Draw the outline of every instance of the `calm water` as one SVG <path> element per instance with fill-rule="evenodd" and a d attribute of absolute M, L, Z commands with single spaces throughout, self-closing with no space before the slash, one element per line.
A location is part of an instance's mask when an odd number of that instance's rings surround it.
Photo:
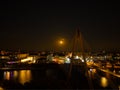
<path fill-rule="evenodd" d="M 30 82 L 32 78 L 32 75 L 31 70 L 17 70 L 19 71 L 15 70 L 13 71 L 1 71 L 0 74 L 1 74 L 0 77 L 0 87 L 1 89 L 0 90 L 2 90 L 11 88 L 15 87 L 14 88 L 20 87 L 21 89 L 22 87 L 26 82 Z"/>
<path fill-rule="evenodd" d="M 38 68 L 39 69 L 27 70 L 7 70 L 9 71 L 5 70 L 7 71 L 1 70 L 0 73 L 0 88 L 9 89 L 14 89 L 19 88 L 21 89 L 26 88 L 30 89 L 28 88 L 61 88 L 65 87 L 64 85 L 66 78 L 66 76 L 64 72 L 56 65 L 48 65 L 50 66 L 45 65 L 43 68 L 43 66 Z M 62 85 L 62 86 L 60 85 L 61 83 Z"/>
<path fill-rule="evenodd" d="M 30 82 L 32 78 L 32 75 L 31 70 L 22 70 L 18 71 L 14 70 L 16 71 L 4 71 L 3 74 L 3 79 L 6 80 L 12 80 L 16 82 L 18 82 L 22 84 L 27 83 L 25 82 Z"/>
<path fill-rule="evenodd" d="M 61 70 L 58 70 L 57 69 L 55 70 L 55 67 L 54 70 L 49 68 L 49 69 L 44 69 L 44 70 L 12 70 L 12 71 L 2 71 L 0 72 L 0 90 L 2 90 L 2 89 L 9 89 L 9 88 L 45 88 L 45 87 L 47 88 L 52 88 L 55 87 L 55 88 L 60 88 L 61 87 L 61 88 L 66 88 L 66 86 L 65 86 L 65 81 L 66 81 L 66 79 L 67 78 L 65 74 L 63 74 L 63 72 Z M 95 89 L 112 89 L 113 87 L 114 89 L 119 89 L 120 88 L 120 78 L 119 77 L 116 77 L 108 73 L 105 73 L 101 71 L 96 69 L 89 69 L 88 74 L 89 74 L 89 78 L 91 79 L 91 82 L 90 83 L 92 83 L 94 89 L 95 88 Z M 87 84 L 86 84 L 87 82 L 84 80 L 84 77 L 81 75 L 81 73 L 78 74 L 75 74 L 75 72 L 73 72 L 74 74 L 72 78 L 72 81 L 71 82 L 74 82 L 72 84 L 75 84 L 76 83 L 76 85 L 73 86 L 74 88 L 81 88 L 80 85 L 83 86 L 82 88 L 86 88 Z M 86 86 L 84 86 L 84 84 L 86 84 Z M 79 81 L 76 81 L 76 80 L 79 80 Z M 51 86 L 51 83 L 53 86 Z M 60 86 L 57 86 L 57 85 L 60 85 Z M 83 83 L 83 85 L 81 85 Z M 48 82 L 46 83 L 46 82 Z M 83 82 L 81 83 L 81 82 Z M 47 86 L 47 87 L 46 87 Z"/>

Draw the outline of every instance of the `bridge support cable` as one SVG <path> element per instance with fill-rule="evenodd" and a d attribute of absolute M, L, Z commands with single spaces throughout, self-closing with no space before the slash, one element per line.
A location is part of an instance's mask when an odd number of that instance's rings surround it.
<path fill-rule="evenodd" d="M 87 44 L 83 38 L 82 34 L 81 33 L 79 27 L 76 31 L 75 36 L 73 38 L 73 43 L 72 50 L 72 54 L 71 61 L 68 74 L 67 83 L 70 83 L 71 74 L 73 66 L 74 63 L 75 65 L 74 60 L 73 58 L 75 57 L 73 57 L 76 53 L 81 52 L 81 55 L 84 61 L 85 70 L 85 74 L 86 73 L 89 86 L 90 89 L 93 90 L 93 86 L 91 78 L 89 77 L 87 63 L 86 64 L 86 60 L 85 56 L 86 58 L 85 54 L 85 50 L 89 50 L 88 51 L 91 49 L 87 46 L 89 45 L 85 45 Z M 79 65 L 78 61 L 77 64 Z"/>

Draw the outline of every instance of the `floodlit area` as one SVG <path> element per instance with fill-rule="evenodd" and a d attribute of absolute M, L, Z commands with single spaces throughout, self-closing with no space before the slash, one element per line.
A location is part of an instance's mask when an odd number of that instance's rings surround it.
<path fill-rule="evenodd" d="M 53 58 L 53 62 L 55 62 L 59 64 L 70 63 L 71 59 L 70 61 L 70 58 L 66 57 L 57 57 L 59 56 Z"/>
<path fill-rule="evenodd" d="M 92 58 L 85 58 L 85 60 L 84 60 L 82 56 L 76 56 L 78 55 L 74 56 L 73 58 L 70 58 L 66 56 L 65 57 L 57 56 L 53 57 L 53 62 L 55 62 L 59 64 L 70 63 L 71 63 L 71 61 L 72 59 L 74 63 L 74 60 L 76 62 L 80 62 L 84 63 L 85 61 L 86 60 L 87 65 L 92 65 L 94 63 Z"/>
<path fill-rule="evenodd" d="M 35 63 L 36 61 L 36 57 L 30 56 L 26 57 L 28 58 L 21 59 L 21 63 L 25 63 L 26 62 L 31 63 Z"/>

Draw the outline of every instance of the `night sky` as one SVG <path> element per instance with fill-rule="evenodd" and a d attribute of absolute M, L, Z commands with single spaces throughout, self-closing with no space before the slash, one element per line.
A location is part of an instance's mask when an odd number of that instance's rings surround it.
<path fill-rule="evenodd" d="M 49 1 L 45 0 L 23 0 L 25 1 L 19 0 L 2 0 L 4 1 L 0 1 L 0 49 L 7 49 L 16 50 L 20 49 L 27 50 L 50 50 L 59 48 L 59 47 L 56 42 L 58 40 L 62 38 L 64 38 L 66 42 L 66 46 L 64 46 L 64 48 L 69 47 L 70 44 L 76 29 L 77 28 L 79 27 L 81 32 L 85 39 L 92 49 L 111 49 L 115 48 L 119 49 L 120 47 L 120 12 L 119 8 L 120 4 L 117 2 L 113 1 L 105 2 L 105 0 L 93 0 L 79 0 L 79 2 L 70 0 L 69 1 L 63 0 L 58 0 L 54 1 L 50 0 Z"/>

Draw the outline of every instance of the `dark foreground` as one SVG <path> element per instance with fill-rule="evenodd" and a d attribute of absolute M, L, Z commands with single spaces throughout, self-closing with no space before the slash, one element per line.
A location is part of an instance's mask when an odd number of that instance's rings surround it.
<path fill-rule="evenodd" d="M 50 63 L 48 64 L 34 64 L 28 67 L 26 65 L 22 65 L 16 68 L 19 70 L 19 68 L 24 69 L 22 68 L 29 69 L 30 69 L 32 73 L 32 77 L 30 81 L 31 82 L 26 82 L 23 84 L 20 83 L 16 81 L 12 80 L 4 80 L 2 75 L 3 71 L 6 71 L 4 70 L 0 70 L 0 86 L 7 90 L 10 89 L 18 89 L 16 90 L 21 89 L 90 89 L 93 87 L 90 85 L 94 84 L 95 88 L 98 89 L 104 89 L 101 87 L 95 82 L 91 84 L 89 80 L 87 74 L 86 76 L 84 65 L 73 65 L 71 75 L 72 76 L 68 79 L 69 66 L 71 65 L 67 64 L 62 64 Z M 112 88 L 108 88 L 106 89 L 110 89 Z M 14 67 L 13 69 L 15 69 Z M 11 68 L 10 70 L 12 70 Z"/>

